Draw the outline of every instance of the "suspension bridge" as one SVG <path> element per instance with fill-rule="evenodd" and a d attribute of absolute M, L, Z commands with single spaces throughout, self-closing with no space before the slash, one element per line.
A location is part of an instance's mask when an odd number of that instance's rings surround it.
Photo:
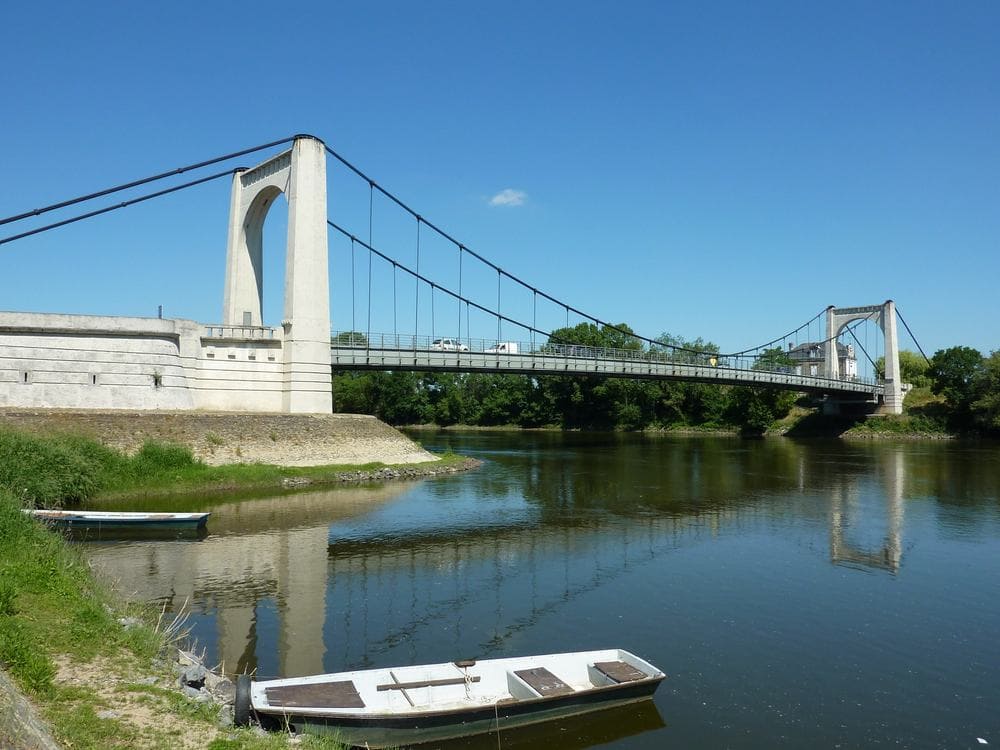
<path fill-rule="evenodd" d="M 900 413 L 905 393 L 899 372 L 897 318 L 913 336 L 892 300 L 860 307 L 826 308 L 801 325 L 753 347 L 731 352 L 702 351 L 643 336 L 605 321 L 512 274 L 442 229 L 314 136 L 298 135 L 200 162 L 5 218 L 0 226 L 40 222 L 38 217 L 166 180 L 265 151 L 278 151 L 252 168 L 228 169 L 0 237 L 2 245 L 227 177 L 231 191 L 222 322 L 30 313 L 0 313 L 0 404 L 31 407 L 87 407 L 328 413 L 332 410 L 331 370 L 397 370 L 592 376 L 673 380 L 777 388 L 823 395 L 831 405 L 843 400 L 878 402 L 886 413 Z M 264 221 L 278 196 L 287 198 L 284 313 L 280 327 L 264 325 Z M 346 228 L 327 208 L 327 166 L 332 162 L 367 193 L 367 234 Z M 879 328 L 884 368 L 853 331 L 868 320 Z M 593 346 L 572 335 L 571 319 L 610 336 L 616 346 Z M 394 229 L 376 235 L 375 197 L 397 214 Z M 872 366 L 873 377 L 859 377 L 852 358 L 859 348 Z M 348 255 L 337 274 L 331 274 L 331 244 Z M 331 314 L 331 280 L 344 304 L 336 320 Z M 413 243 L 404 260 L 398 251 L 408 230 Z M 373 329 L 372 320 L 389 321 L 391 308 L 392 331 Z M 436 263 L 428 263 L 426 246 L 436 242 Z M 426 249 L 421 268 L 421 241 Z"/>

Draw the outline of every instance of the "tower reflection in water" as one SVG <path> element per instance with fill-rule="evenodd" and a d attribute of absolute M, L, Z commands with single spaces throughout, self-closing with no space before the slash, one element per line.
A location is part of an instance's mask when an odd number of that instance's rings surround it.
<path fill-rule="evenodd" d="M 561 638 L 545 650 L 563 650 L 595 636 L 568 613 L 576 601 L 608 589 L 633 570 L 654 564 L 669 551 L 788 512 L 789 503 L 803 503 L 798 513 L 828 523 L 831 562 L 898 572 L 901 563 L 905 456 L 901 451 L 865 470 L 823 477 L 821 493 L 809 480 L 810 453 L 792 445 L 783 458 L 781 492 L 768 497 L 750 491 L 744 499 L 688 504 L 682 510 L 658 508 L 639 500 L 608 507 L 561 507 L 562 501 L 532 502 L 530 487 L 493 489 L 485 497 L 461 490 L 454 484 L 401 483 L 289 495 L 213 506 L 209 537 L 196 541 L 148 541 L 90 545 L 88 552 L 95 566 L 116 580 L 127 595 L 164 606 L 169 613 L 188 609 L 198 642 L 230 673 L 257 670 L 261 677 L 297 675 L 381 665 L 442 661 L 469 655 L 484 657 L 522 651 L 535 624 L 545 617 L 559 618 Z M 878 484 L 879 492 L 866 492 L 866 483 Z"/>

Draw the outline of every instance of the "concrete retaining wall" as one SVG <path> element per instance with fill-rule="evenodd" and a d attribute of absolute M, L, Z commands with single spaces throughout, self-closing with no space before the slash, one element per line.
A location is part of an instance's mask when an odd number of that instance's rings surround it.
<path fill-rule="evenodd" d="M 197 410 L 275 412 L 283 411 L 284 387 L 283 335 L 280 329 L 207 327 L 190 320 L 0 312 L 0 407 L 90 409 L 161 410 Z"/>

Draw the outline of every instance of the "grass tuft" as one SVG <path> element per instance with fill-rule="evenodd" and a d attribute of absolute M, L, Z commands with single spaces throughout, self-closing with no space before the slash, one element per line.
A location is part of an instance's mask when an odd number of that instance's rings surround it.
<path fill-rule="evenodd" d="M 29 627 L 12 616 L 1 616 L 0 621 L 0 661 L 21 685 L 36 695 L 43 696 L 49 694 L 52 688 L 52 681 L 56 671 L 53 662 L 38 646 Z"/>
<path fill-rule="evenodd" d="M 0 431 L 0 487 L 5 487 L 26 506 L 60 507 L 63 502 L 80 501 L 91 496 L 99 489 L 105 469 L 101 462 L 111 456 L 103 454 L 98 443 L 80 438 L 58 437 L 39 437 L 11 431 Z M 113 452 L 103 449 L 108 455 Z"/>

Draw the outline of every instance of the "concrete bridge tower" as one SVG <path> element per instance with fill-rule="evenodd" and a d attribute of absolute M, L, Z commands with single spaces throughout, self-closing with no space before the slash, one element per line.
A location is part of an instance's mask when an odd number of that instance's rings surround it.
<path fill-rule="evenodd" d="M 323 142 L 311 136 L 297 136 L 290 149 L 248 170 L 238 170 L 233 177 L 228 238 L 223 320 L 225 326 L 262 327 L 263 255 L 262 228 L 268 211 L 279 194 L 285 193 L 288 205 L 288 218 L 282 346 L 283 354 L 282 411 L 296 413 L 330 413 L 332 409 L 330 357 L 330 318 L 326 181 L 326 156 Z"/>
<path fill-rule="evenodd" d="M 892 414 L 902 414 L 903 399 L 904 395 L 899 370 L 899 355 L 895 305 L 891 299 L 880 305 L 845 308 L 838 308 L 831 306 L 827 308 L 827 337 L 825 355 L 825 373 L 828 378 L 840 379 L 839 363 L 836 345 L 838 336 L 845 326 L 857 320 L 874 318 L 884 334 L 884 354 L 885 364 L 884 383 L 885 387 L 884 402 L 885 411 Z"/>

